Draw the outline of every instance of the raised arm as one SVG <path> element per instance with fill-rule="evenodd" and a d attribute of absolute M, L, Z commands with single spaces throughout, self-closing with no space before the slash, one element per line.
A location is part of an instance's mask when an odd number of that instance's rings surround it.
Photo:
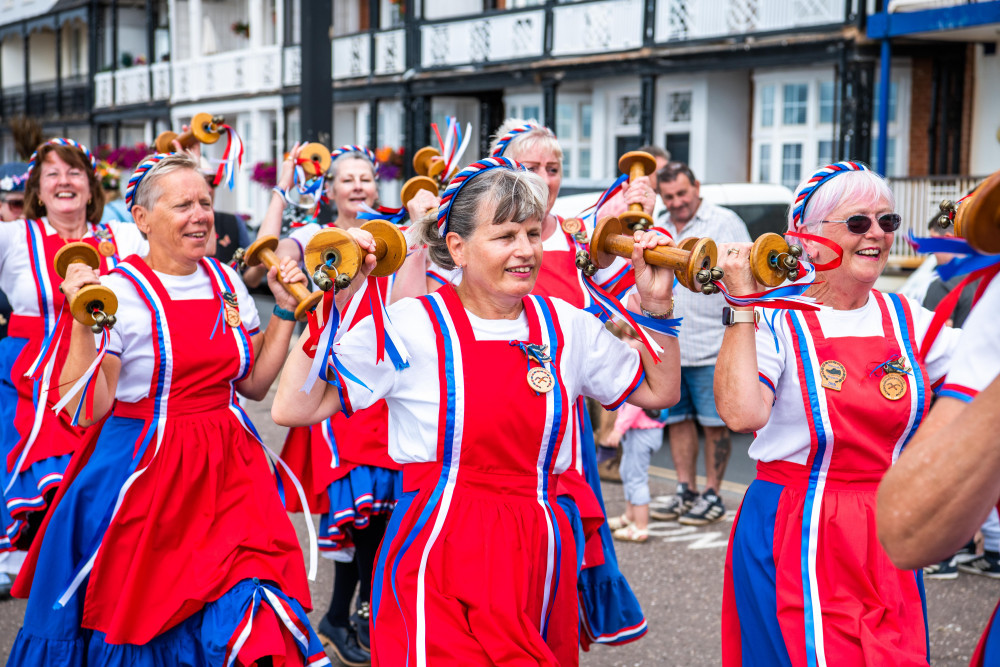
<path fill-rule="evenodd" d="M 756 326 L 754 321 L 727 326 L 717 360 L 714 381 L 714 392 L 717 410 L 722 419 L 732 431 L 747 433 L 758 430 L 764 426 L 769 419 L 774 397 L 773 391 L 759 381 L 756 346 Z M 719 245 L 719 266 L 725 273 L 724 282 L 730 293 L 740 295 L 755 293 L 761 291 L 751 275 L 749 259 L 750 243 L 724 243 Z M 738 311 L 753 311 L 753 307 L 734 307 Z"/>
<path fill-rule="evenodd" d="M 269 235 L 280 237 L 282 222 L 282 216 L 286 203 L 280 193 L 272 191 L 268 207 L 257 233 L 258 238 Z M 294 178 L 294 170 L 302 145 L 297 142 L 292 148 L 288 156 L 281 164 L 281 171 L 275 187 L 287 192 L 293 186 Z M 267 273 L 267 269 L 262 264 L 255 267 L 248 267 L 243 274 L 243 278 L 247 285 L 254 287 L 258 286 Z M 279 257 L 290 257 L 297 262 L 301 260 L 301 253 L 296 243 L 284 239 L 279 244 L 276 253 Z"/>

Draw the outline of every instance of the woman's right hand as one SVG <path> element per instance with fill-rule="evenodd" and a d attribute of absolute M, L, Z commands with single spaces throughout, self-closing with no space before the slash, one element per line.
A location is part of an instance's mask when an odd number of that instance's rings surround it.
<path fill-rule="evenodd" d="M 100 275 L 98 271 L 85 264 L 78 262 L 68 265 L 65 277 L 59 288 L 63 293 L 68 301 L 72 301 L 81 288 L 87 285 L 94 284 L 100 284 Z"/>
<path fill-rule="evenodd" d="M 729 293 L 735 296 L 740 296 L 759 293 L 766 288 L 756 282 L 752 274 L 750 260 L 750 251 L 753 244 L 748 242 L 739 242 L 735 243 L 718 243 L 718 268 L 722 269 L 724 273 L 722 281 Z"/>
<path fill-rule="evenodd" d="M 422 219 L 432 210 L 437 210 L 441 199 L 427 190 L 419 190 L 407 204 L 406 207 L 411 221 L 415 222 Z"/>
<path fill-rule="evenodd" d="M 288 156 L 281 162 L 281 170 L 276 185 L 279 188 L 286 191 L 290 189 L 294 183 L 294 175 L 295 167 L 298 163 L 300 153 L 305 144 L 301 142 L 296 142 L 290 150 Z"/>

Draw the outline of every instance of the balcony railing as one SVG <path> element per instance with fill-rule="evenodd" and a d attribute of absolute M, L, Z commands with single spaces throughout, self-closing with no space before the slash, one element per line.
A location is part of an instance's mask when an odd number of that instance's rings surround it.
<path fill-rule="evenodd" d="M 845 23 L 848 4 L 855 0 L 810 0 L 804 3 L 767 0 L 657 0 L 656 13 L 655 39 L 657 43 L 738 36 L 742 37 L 748 34 L 787 30 L 817 25 Z M 803 10 L 802 5 L 808 5 L 808 11 Z"/>
<path fill-rule="evenodd" d="M 172 63 L 172 101 L 195 100 L 280 90 L 282 83 L 282 55 L 280 46 L 269 46 L 260 48 L 222 53 L 191 60 Z"/>
<path fill-rule="evenodd" d="M 140 104 L 169 99 L 171 94 L 170 63 L 157 63 L 150 66 L 139 65 L 113 72 L 103 72 L 96 75 L 94 83 L 95 108 L 104 108 Z"/>
<path fill-rule="evenodd" d="M 544 52 L 544 38 L 545 12 L 540 10 L 503 12 L 469 20 L 445 21 L 421 25 L 421 64 L 424 69 L 541 57 Z"/>
<path fill-rule="evenodd" d="M 601 2 L 593 2 L 561 6 L 554 8 L 554 27 L 551 53 L 555 56 L 621 51 L 640 48 L 642 43 L 644 1 L 640 0 L 610 0 Z"/>
<path fill-rule="evenodd" d="M 405 31 L 401 29 L 374 33 L 375 49 L 375 63 L 374 74 L 379 75 L 385 75 L 401 73 L 405 72 Z"/>
<path fill-rule="evenodd" d="M 297 46 L 284 47 L 283 56 L 283 60 L 282 81 L 284 86 L 289 87 L 299 86 L 301 79 L 301 48 Z"/>
<path fill-rule="evenodd" d="M 354 78 L 371 75 L 370 50 L 371 35 L 367 32 L 344 36 L 334 39 L 332 43 L 332 73 L 334 79 Z"/>

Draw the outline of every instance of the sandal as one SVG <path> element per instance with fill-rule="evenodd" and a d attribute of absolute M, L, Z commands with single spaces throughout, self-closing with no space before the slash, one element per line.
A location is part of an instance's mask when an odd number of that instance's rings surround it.
<path fill-rule="evenodd" d="M 614 531 L 613 534 L 614 539 L 622 541 L 631 542 L 643 543 L 647 541 L 649 537 L 649 533 L 648 529 L 639 529 L 632 523 Z"/>
<path fill-rule="evenodd" d="M 619 530 L 628 526 L 632 525 L 633 522 L 629 520 L 625 513 L 620 516 L 608 518 L 608 526 L 613 531 Z"/>

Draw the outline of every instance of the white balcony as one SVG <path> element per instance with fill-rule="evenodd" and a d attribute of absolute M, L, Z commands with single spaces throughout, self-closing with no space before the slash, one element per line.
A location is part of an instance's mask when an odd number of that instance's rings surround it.
<path fill-rule="evenodd" d="M 907 241 L 910 230 L 917 236 L 927 236 L 927 223 L 933 214 L 938 211 L 940 202 L 945 199 L 956 201 L 984 180 L 985 176 L 964 176 L 901 177 L 888 179 L 890 185 L 896 200 L 896 211 L 902 216 L 903 224 L 894 237 L 893 245 L 890 251 L 891 261 L 896 264 L 909 267 L 916 266 L 922 261 L 923 257 L 917 254 Z"/>
<path fill-rule="evenodd" d="M 544 34 L 545 12 L 540 10 L 491 15 L 484 18 L 428 24 L 421 26 L 421 63 L 424 68 L 429 68 L 497 62 L 519 59 L 541 57 L 544 50 Z"/>
<path fill-rule="evenodd" d="M 403 73 L 405 69 L 405 31 L 401 29 L 375 33 L 374 37 L 375 43 L 375 61 L 374 75 L 387 75 Z"/>
<path fill-rule="evenodd" d="M 341 79 L 367 76 L 371 73 L 370 52 L 370 43 L 371 37 L 368 32 L 349 35 L 334 39 L 332 43 L 332 74 L 334 79 Z"/>
<path fill-rule="evenodd" d="M 169 100 L 171 95 L 170 63 L 157 63 L 150 66 L 152 77 L 153 86 L 152 95 L 153 100 Z"/>
<path fill-rule="evenodd" d="M 553 12 L 554 20 L 552 55 L 559 56 L 574 54 L 601 53 L 637 49 L 642 46 L 643 0 L 609 0 L 602 2 L 591 2 L 556 7 Z"/>
<path fill-rule="evenodd" d="M 170 63 L 158 63 L 151 66 L 140 65 L 111 72 L 103 72 L 95 75 L 95 89 L 94 108 L 104 108 L 140 104 L 158 100 L 168 100 L 170 96 Z M 150 78 L 152 74 L 152 91 L 150 87 Z"/>
<path fill-rule="evenodd" d="M 277 91 L 282 86 L 282 52 L 280 46 L 267 46 L 251 50 L 247 49 L 222 53 L 191 60 L 172 63 L 173 102 Z"/>
<path fill-rule="evenodd" d="M 115 106 L 124 106 L 148 102 L 151 100 L 149 80 L 149 68 L 145 66 L 135 66 L 125 69 L 118 70 L 114 73 L 115 87 Z"/>
<path fill-rule="evenodd" d="M 289 46 L 284 49 L 283 69 L 282 80 L 284 86 L 292 87 L 300 85 L 301 79 L 301 48 L 298 46 Z"/>
<path fill-rule="evenodd" d="M 112 72 L 102 72 L 95 75 L 94 79 L 95 83 L 95 91 L 94 104 L 95 108 L 104 108 L 112 106 L 113 102 L 114 76 Z"/>
<path fill-rule="evenodd" d="M 779 31 L 816 25 L 845 23 L 847 3 L 853 0 L 811 0 L 803 3 L 787 1 L 743 0 L 657 0 L 656 13 L 655 42 L 659 43 L 677 41 L 741 36 L 751 33 Z M 808 5 L 808 11 L 802 10 L 802 5 Z"/>

